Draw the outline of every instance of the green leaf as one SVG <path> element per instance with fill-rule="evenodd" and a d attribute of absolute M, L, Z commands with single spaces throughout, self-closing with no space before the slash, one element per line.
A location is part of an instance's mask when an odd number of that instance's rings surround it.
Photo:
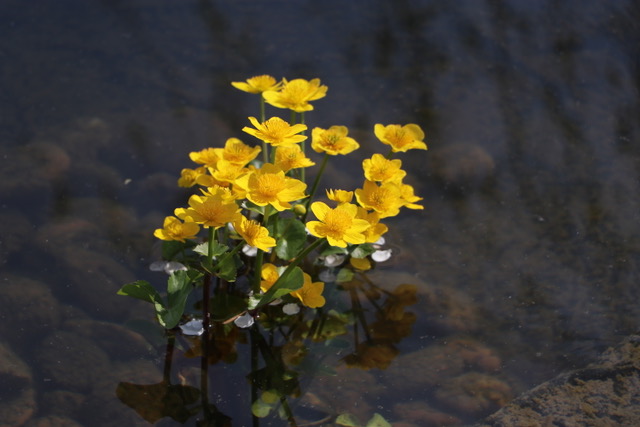
<path fill-rule="evenodd" d="M 216 274 L 221 278 L 227 281 L 232 282 L 236 280 L 237 272 L 236 259 L 236 255 L 228 257 L 218 264 L 217 268 L 218 270 Z"/>
<path fill-rule="evenodd" d="M 229 248 L 229 247 L 223 244 L 217 243 L 219 242 L 213 241 L 212 256 L 217 257 L 225 253 Z M 198 253 L 206 257 L 208 255 L 209 247 L 209 243 L 205 242 L 198 245 L 194 248 L 194 252 Z"/>
<path fill-rule="evenodd" d="M 338 425 L 346 427 L 359 427 L 361 426 L 358 420 L 354 415 L 350 414 L 341 414 L 336 418 L 335 423 Z"/>
<path fill-rule="evenodd" d="M 351 253 L 352 258 L 364 258 L 369 255 L 376 251 L 372 244 L 366 243 L 356 246 Z"/>
<path fill-rule="evenodd" d="M 187 244 L 179 241 L 162 241 L 162 258 L 166 260 L 173 260 L 176 255 L 183 251 Z"/>
<path fill-rule="evenodd" d="M 164 312 L 160 313 L 159 316 L 164 327 L 170 329 L 176 326 L 179 322 L 183 314 L 187 299 L 193 287 L 191 285 L 191 279 L 186 271 L 177 271 L 170 275 L 167 288 L 168 294 L 167 298 L 168 302 Z"/>
<path fill-rule="evenodd" d="M 276 255 L 283 260 L 289 260 L 293 258 L 302 250 L 307 239 L 307 236 L 304 225 L 300 220 L 289 218 L 278 220 L 278 227 L 283 231 L 277 235 Z"/>
<path fill-rule="evenodd" d="M 288 274 L 283 274 L 276 282 L 263 296 L 258 304 L 260 306 L 267 304 L 274 300 L 299 289 L 303 286 L 304 278 L 302 269 L 298 267 L 294 267 Z"/>
<path fill-rule="evenodd" d="M 332 246 L 329 246 L 325 248 L 327 249 L 322 250 L 320 254 L 321 256 L 325 256 L 333 254 L 346 254 L 349 252 L 344 248 L 336 247 Z"/>
<path fill-rule="evenodd" d="M 123 286 L 117 293 L 119 295 L 125 295 L 145 301 L 154 304 L 159 301 L 161 302 L 163 300 L 159 294 L 148 282 L 143 280 L 140 280 Z"/>
<path fill-rule="evenodd" d="M 385 420 L 380 414 L 376 413 L 375 413 L 371 419 L 367 422 L 366 427 L 392 427 L 390 423 Z"/>

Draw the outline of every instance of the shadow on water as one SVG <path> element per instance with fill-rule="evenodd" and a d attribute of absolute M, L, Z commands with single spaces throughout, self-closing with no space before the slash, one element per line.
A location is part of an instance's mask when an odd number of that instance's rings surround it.
<path fill-rule="evenodd" d="M 357 167 L 338 161 L 323 183 L 328 186 L 359 185 L 359 162 L 377 149 L 370 133 L 375 123 L 418 123 L 426 130 L 429 152 L 402 157 L 408 181 L 424 199 L 425 209 L 388 221 L 394 257 L 371 274 L 373 282 L 393 288 L 403 282 L 417 286 L 418 303 L 408 309 L 416 316 L 411 335 L 393 345 L 398 352 L 384 369 L 344 369 L 344 361 L 334 356 L 340 376 L 302 379 L 301 402 L 321 414 L 357 413 L 363 422 L 378 411 L 389 420 L 425 425 L 460 425 L 480 419 L 523 391 L 567 369 L 581 367 L 624 336 L 636 331 L 640 316 L 636 285 L 638 275 L 640 146 L 638 140 L 640 65 L 640 7 L 633 1 L 474 1 L 322 2 L 273 2 L 268 6 L 254 2 L 170 1 L 37 2 L 29 9 L 9 0 L 1 8 L 0 135 L 0 275 L 2 279 L 0 353 L 14 367 L 0 371 L 0 415 L 14 424 L 56 418 L 97 425 L 144 425 L 141 417 L 115 397 L 118 383 L 161 384 L 153 393 L 192 393 L 198 366 L 186 358 L 175 361 L 170 382 L 162 370 L 166 341 L 148 342 L 122 324 L 147 315 L 147 308 L 114 294 L 121 285 L 137 279 L 158 280 L 146 267 L 160 255 L 152 234 L 167 213 L 184 203 L 188 194 L 174 186 L 180 170 L 188 165 L 187 154 L 237 135 L 255 106 L 228 83 L 263 73 L 286 77 L 321 78 L 329 87 L 328 99 L 317 102 L 310 126 L 348 125 L 362 145 Z M 248 420 L 249 388 L 237 365 L 222 361 L 212 367 L 210 401 L 237 426 Z"/>

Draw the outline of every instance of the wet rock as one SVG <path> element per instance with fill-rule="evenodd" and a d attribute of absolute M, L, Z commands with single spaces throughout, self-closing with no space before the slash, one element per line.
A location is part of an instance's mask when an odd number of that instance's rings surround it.
<path fill-rule="evenodd" d="M 64 289 L 68 296 L 76 301 L 92 315 L 104 319 L 121 319 L 125 317 L 136 307 L 140 307 L 141 302 L 133 301 L 116 293 L 124 284 L 134 282 L 136 279 L 132 272 L 111 257 L 97 252 L 85 250 L 69 252 L 68 256 L 64 257 L 68 271 L 69 281 Z"/>
<path fill-rule="evenodd" d="M 30 420 L 24 427 L 82 427 L 82 425 L 72 419 L 68 418 L 64 416 L 54 415 L 42 417 L 35 419 Z"/>
<path fill-rule="evenodd" d="M 640 335 L 631 335 L 616 347 L 608 350 L 595 362 L 584 368 L 565 373 L 528 391 L 480 423 L 475 427 L 493 427 L 524 426 L 539 427 L 555 425 L 572 426 L 636 426 L 640 417 L 640 350 Z"/>
<path fill-rule="evenodd" d="M 431 388 L 435 389 L 454 378 L 471 371 L 476 372 L 494 372 L 500 368 L 501 362 L 499 357 L 489 348 L 468 338 L 459 338 L 432 345 L 417 351 L 399 356 L 384 373 L 384 377 L 389 384 L 403 384 L 403 390 L 409 392 L 416 391 L 423 391 Z"/>
<path fill-rule="evenodd" d="M 33 229 L 29 220 L 22 215 L 10 213 L 0 214 L 0 240 L 0 263 L 4 264 L 10 254 L 20 251 L 29 241 L 33 234 Z"/>
<path fill-rule="evenodd" d="M 464 416 L 477 418 L 492 412 L 503 406 L 513 398 L 512 394 L 511 387 L 501 379 L 483 373 L 473 372 L 469 372 L 449 380 L 441 385 L 436 391 L 435 396 L 439 403 L 445 407 L 454 409 L 454 413 Z"/>
<path fill-rule="evenodd" d="M 311 408 L 330 414 L 350 413 L 362 420 L 369 419 L 376 410 L 370 402 L 374 400 L 384 391 L 384 387 L 379 383 L 373 374 L 360 369 L 341 366 L 337 368 L 337 375 L 330 376 L 326 375 L 316 377 L 302 398 L 303 406 Z"/>
<path fill-rule="evenodd" d="M 117 324 L 86 319 L 71 319 L 64 322 L 62 326 L 64 329 L 84 337 L 92 340 L 110 356 L 111 360 L 130 360 L 149 356 L 151 351 L 149 342 L 140 334 Z"/>
<path fill-rule="evenodd" d="M 61 179 L 65 176 L 70 166 L 71 161 L 66 151 L 51 142 L 50 141 L 33 142 L 16 148 L 7 147 L 2 149 L 1 154 L 6 161 L 1 163 L 0 174 L 0 194 L 6 196 L 10 195 L 15 196 L 21 193 L 34 194 L 35 191 L 48 189 L 52 183 Z"/>
<path fill-rule="evenodd" d="M 93 386 L 93 390 L 78 415 L 78 419 L 82 421 L 87 425 L 98 425 L 107 427 L 134 426 L 149 426 L 148 422 L 144 421 L 135 411 L 129 408 L 115 396 L 118 383 L 123 382 L 146 385 L 159 383 L 162 379 L 162 373 L 154 363 L 148 360 L 136 360 L 127 362 L 114 363 L 108 375 L 104 375 L 97 379 Z"/>
<path fill-rule="evenodd" d="M 2 288 L 0 295 L 0 335 L 5 337 L 13 343 L 18 345 L 37 340 L 59 326 L 61 316 L 58 302 L 47 285 L 41 282 L 15 275 L 0 275 L 0 281 Z"/>
<path fill-rule="evenodd" d="M 436 178 L 440 179 L 446 185 L 458 190 L 474 189 L 480 187 L 487 182 L 490 177 L 493 176 L 495 168 L 495 162 L 489 153 L 481 147 L 476 145 L 461 143 L 442 146 L 430 153 L 430 164 Z"/>
<path fill-rule="evenodd" d="M 44 392 L 40 400 L 40 408 L 39 412 L 51 416 L 66 416 L 74 418 L 82 406 L 86 399 L 85 394 L 66 390 L 52 390 L 54 391 Z"/>
<path fill-rule="evenodd" d="M 0 380 L 1 387 L 0 388 L 0 427 L 11 427 L 23 425 L 33 414 L 36 410 L 35 391 L 32 384 L 32 375 L 28 365 L 12 352 L 8 346 L 0 342 Z"/>
<path fill-rule="evenodd" d="M 425 333 L 437 336 L 445 336 L 456 333 L 462 333 L 473 332 L 482 326 L 481 315 L 476 305 L 467 294 L 458 291 L 454 289 L 441 286 L 430 285 L 420 289 L 420 304 L 426 326 Z"/>
<path fill-rule="evenodd" d="M 433 408 L 426 402 L 407 402 L 394 405 L 394 413 L 402 423 L 425 427 L 457 426 L 462 425 L 462 421 L 457 417 Z M 393 423 L 394 427 L 400 425 L 400 423 Z"/>
<path fill-rule="evenodd" d="M 110 369 L 110 364 L 108 355 L 92 341 L 72 332 L 58 331 L 51 334 L 44 339 L 38 349 L 36 355 L 43 377 L 61 389 L 80 392 L 85 392 L 91 389 L 99 378 L 109 375 Z"/>

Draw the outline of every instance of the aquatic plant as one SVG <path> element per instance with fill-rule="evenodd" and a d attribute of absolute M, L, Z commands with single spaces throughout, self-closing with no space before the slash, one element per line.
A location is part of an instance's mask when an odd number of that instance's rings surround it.
<path fill-rule="evenodd" d="M 375 125 L 374 135 L 391 149 L 385 154 L 377 153 L 362 162 L 364 179 L 361 189 L 326 189 L 327 202 L 315 198 L 330 156 L 348 155 L 361 147 L 344 126 L 311 129 L 311 148 L 324 156 L 309 187 L 306 169 L 316 165 L 306 154 L 307 128 L 305 112 L 315 109 L 311 102 L 325 97 L 328 89 L 316 79 L 277 80 L 270 76 L 259 76 L 231 84 L 242 91 L 260 95 L 260 118 L 250 116 L 242 131 L 260 141 L 261 145 L 254 146 L 232 137 L 220 148 L 206 148 L 188 155 L 197 167 L 183 169 L 177 184 L 182 187 L 198 187 L 185 206 L 176 208 L 153 235 L 163 241 L 163 261 L 155 267 L 170 274 L 164 296 L 148 282 L 142 280 L 124 285 L 118 292 L 153 304 L 156 319 L 170 338 L 166 357 L 169 367 L 176 333 L 190 338 L 192 346 L 186 354 L 202 357 L 201 409 L 187 408 L 196 398 L 192 387 L 172 385 L 166 367 L 163 382 L 152 386 L 154 395 L 180 402 L 177 409 L 156 408 L 153 419 L 167 415 L 182 421 L 201 410 L 215 419 L 225 419 L 207 399 L 206 374 L 208 364 L 234 356 L 236 338 L 241 331 L 248 332 L 252 347 L 251 396 L 254 423 L 277 408 L 292 426 L 296 423 L 286 398 L 298 392 L 297 373 L 292 367 L 308 356 L 301 343 L 305 340 L 328 341 L 345 332 L 348 325 L 354 325 L 354 352 L 343 359 L 350 366 L 385 368 L 398 352 L 393 345 L 408 333 L 415 317 L 403 309 L 415 301 L 415 287 L 402 285 L 392 292 L 380 289 L 362 275 L 391 254 L 382 247 L 388 227 L 380 221 L 398 215 L 402 208 L 423 209 L 412 187 L 402 181 L 406 176 L 401 160 L 393 158 L 396 153 L 414 149 L 427 150 L 423 132 L 418 125 Z M 118 390 L 122 401 L 135 408 L 144 406 L 145 386 L 122 384 Z M 376 322 L 368 323 L 359 298 L 359 290 L 375 307 Z M 290 120 L 265 116 L 265 103 L 290 111 Z M 351 308 L 337 311 L 338 291 L 348 292 Z M 200 289 L 192 308 L 189 302 L 195 289 Z M 358 324 L 366 337 L 360 342 Z M 310 211 L 315 218 L 307 220 Z"/>

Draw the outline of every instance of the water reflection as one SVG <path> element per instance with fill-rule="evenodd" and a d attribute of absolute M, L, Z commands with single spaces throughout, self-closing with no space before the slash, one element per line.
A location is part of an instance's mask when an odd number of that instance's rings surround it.
<path fill-rule="evenodd" d="M 368 132 L 376 122 L 417 122 L 426 129 L 430 160 L 406 159 L 406 169 L 421 170 L 412 183 L 426 199 L 427 210 L 396 224 L 392 242 L 403 250 L 392 268 L 409 276 L 404 282 L 417 284 L 420 296 L 414 333 L 398 346 L 399 353 L 384 374 L 371 370 L 342 395 L 371 410 L 381 404 L 396 418 L 424 425 L 435 423 L 438 401 L 452 425 L 481 416 L 482 411 L 463 414 L 464 401 L 455 386 L 464 369 L 430 380 L 440 397 L 424 392 L 375 394 L 380 388 L 401 389 L 396 372 L 414 359 L 432 361 L 451 353 L 447 343 L 460 342 L 475 349 L 467 359 L 456 359 L 456 366 L 472 366 L 481 373 L 492 373 L 497 359 L 510 393 L 497 384 L 499 403 L 566 368 L 581 366 L 604 348 L 636 329 L 640 308 L 634 286 L 638 272 L 638 101 L 638 6 L 633 2 L 568 1 L 352 2 L 300 2 L 267 7 L 254 2 L 172 1 L 94 2 L 71 0 L 25 8 L 16 0 L 2 3 L 1 79 L 0 227 L 2 343 L 30 372 L 2 374 L 31 395 L 23 420 L 59 417 L 108 426 L 126 417 L 112 393 L 123 372 L 131 373 L 130 383 L 153 384 L 163 377 L 153 360 L 161 353 L 116 327 L 143 309 L 114 295 L 120 284 L 152 275 L 144 269 L 154 257 L 151 233 L 167 210 L 183 201 L 174 189 L 176 174 L 184 165 L 184 154 L 226 139 L 245 121 L 235 113 L 246 110 L 244 97 L 228 94 L 228 82 L 264 72 L 280 75 L 323 78 L 340 109 L 318 108 L 318 125 L 339 123 Z M 351 179 L 341 164 L 326 185 Z"/>

